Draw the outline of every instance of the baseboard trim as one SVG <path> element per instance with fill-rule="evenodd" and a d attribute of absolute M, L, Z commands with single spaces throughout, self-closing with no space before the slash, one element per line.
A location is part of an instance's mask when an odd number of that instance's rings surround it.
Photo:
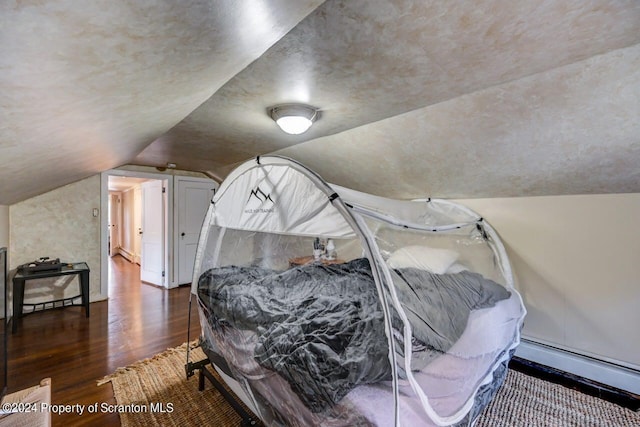
<path fill-rule="evenodd" d="M 135 255 L 131 253 L 125 249 L 121 247 L 118 249 L 119 254 L 123 257 L 128 261 L 132 263 L 136 262 L 135 261 Z"/>
<path fill-rule="evenodd" d="M 635 370 L 571 352 L 529 340 L 523 339 L 516 351 L 515 356 L 520 359 L 531 362 L 586 381 L 593 384 L 602 389 L 606 387 L 635 396 L 635 400 L 640 399 L 640 372 Z"/>

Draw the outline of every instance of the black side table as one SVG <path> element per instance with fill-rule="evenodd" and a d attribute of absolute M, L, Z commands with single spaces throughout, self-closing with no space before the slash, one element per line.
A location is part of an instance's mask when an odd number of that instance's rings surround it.
<path fill-rule="evenodd" d="M 42 310 L 46 309 L 81 305 L 74 303 L 74 300 L 81 297 L 87 319 L 89 316 L 89 274 L 90 270 L 86 262 L 64 264 L 60 269 L 41 271 L 25 271 L 19 268 L 13 279 L 13 318 L 12 333 L 16 333 L 18 321 L 24 316 L 23 311 L 23 306 L 31 306 L 34 310 L 28 314 L 35 312 L 38 306 L 42 306 Z M 80 285 L 80 294 L 73 297 L 31 304 L 30 303 L 24 304 L 24 294 L 25 282 L 28 280 L 65 276 L 67 275 L 79 275 Z"/>

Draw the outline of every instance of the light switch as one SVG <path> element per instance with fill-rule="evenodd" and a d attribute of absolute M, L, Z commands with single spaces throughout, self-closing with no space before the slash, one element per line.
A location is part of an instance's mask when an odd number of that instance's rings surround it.
<path fill-rule="evenodd" d="M 97 208 L 93 208 L 93 217 L 98 217 L 99 213 L 99 209 Z"/>

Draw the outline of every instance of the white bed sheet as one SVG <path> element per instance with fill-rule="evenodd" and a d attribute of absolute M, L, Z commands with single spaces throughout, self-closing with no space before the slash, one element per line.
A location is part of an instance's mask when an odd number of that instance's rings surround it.
<path fill-rule="evenodd" d="M 498 302 L 494 307 L 471 311 L 467 327 L 460 338 L 446 354 L 441 355 L 419 372 L 414 372 L 414 376 L 425 392 L 434 410 L 441 416 L 448 416 L 455 412 L 464 404 L 475 388 L 493 380 L 492 374 L 487 378 L 480 374 L 488 372 L 496 362 L 496 355 L 490 350 L 496 348 L 496 342 L 489 342 L 481 332 L 485 327 L 503 332 L 494 336 L 495 339 L 501 339 L 503 343 L 512 341 L 513 328 L 507 325 L 518 320 L 513 314 L 519 311 L 517 299 L 512 295 L 509 299 Z M 394 426 L 393 394 L 390 382 L 371 385 L 362 385 L 351 391 L 345 398 L 374 425 L 383 426 Z M 406 426 L 437 426 L 432 422 L 425 421 L 426 415 L 419 400 L 406 381 L 399 380 L 401 425 Z M 469 372 L 476 372 L 475 376 L 470 376 Z"/>

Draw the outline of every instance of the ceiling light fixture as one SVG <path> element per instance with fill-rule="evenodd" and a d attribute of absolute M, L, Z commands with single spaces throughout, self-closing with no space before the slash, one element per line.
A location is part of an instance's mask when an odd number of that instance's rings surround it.
<path fill-rule="evenodd" d="M 299 104 L 283 104 L 285 105 L 274 106 L 269 109 L 269 115 L 285 133 L 297 135 L 306 132 L 318 117 L 318 109 L 307 105 Z"/>

